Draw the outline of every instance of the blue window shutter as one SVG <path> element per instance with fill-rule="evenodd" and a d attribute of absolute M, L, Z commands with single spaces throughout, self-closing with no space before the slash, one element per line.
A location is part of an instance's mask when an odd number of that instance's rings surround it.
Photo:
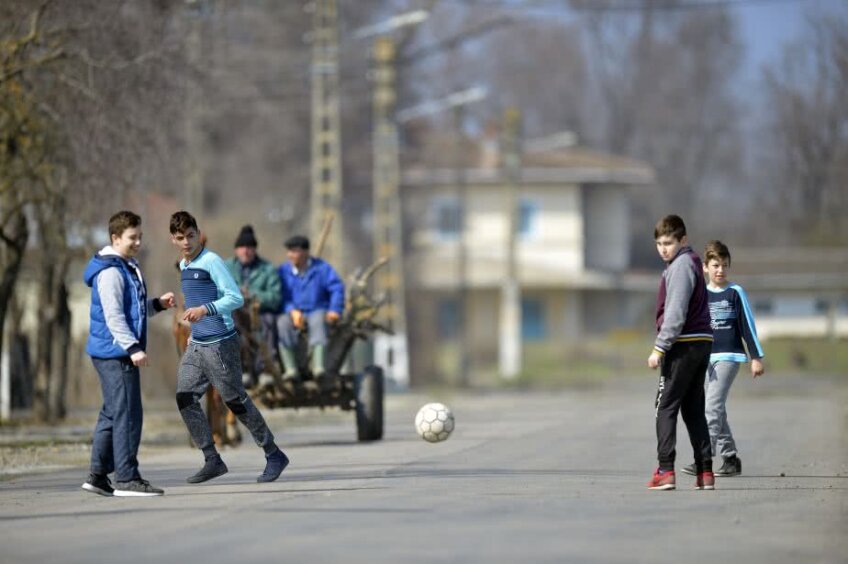
<path fill-rule="evenodd" d="M 437 307 L 437 323 L 438 337 L 445 339 L 449 339 L 457 337 L 459 333 L 459 301 L 454 298 L 447 298 L 439 300 Z"/>
<path fill-rule="evenodd" d="M 522 318 L 521 323 L 522 339 L 529 341 L 540 341 L 547 339 L 547 329 L 545 315 L 545 311 L 541 300 L 529 298 L 524 298 L 522 301 Z"/>

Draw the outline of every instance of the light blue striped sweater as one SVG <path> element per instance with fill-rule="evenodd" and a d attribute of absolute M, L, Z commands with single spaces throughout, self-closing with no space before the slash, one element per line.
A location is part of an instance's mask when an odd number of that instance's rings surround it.
<path fill-rule="evenodd" d="M 231 312 L 241 307 L 244 301 L 238 286 L 228 270 L 223 260 L 216 254 L 204 248 L 188 265 L 185 260 L 180 261 L 182 291 L 184 295 L 186 308 L 201 306 L 206 308 L 208 314 L 199 321 L 192 324 L 191 342 L 199 344 L 212 344 L 223 340 L 236 334 Z"/>

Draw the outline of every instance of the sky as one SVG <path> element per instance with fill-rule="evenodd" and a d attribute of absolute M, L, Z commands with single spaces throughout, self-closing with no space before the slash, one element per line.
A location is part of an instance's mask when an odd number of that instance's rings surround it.
<path fill-rule="evenodd" d="M 774 61 L 779 57 L 784 45 L 801 36 L 804 31 L 805 19 L 808 14 L 829 13 L 848 10 L 848 0 L 788 0 L 754 1 L 738 0 L 740 4 L 732 9 L 739 18 L 740 31 L 747 48 L 746 60 L 744 73 L 753 78 L 758 77 L 763 64 Z"/>

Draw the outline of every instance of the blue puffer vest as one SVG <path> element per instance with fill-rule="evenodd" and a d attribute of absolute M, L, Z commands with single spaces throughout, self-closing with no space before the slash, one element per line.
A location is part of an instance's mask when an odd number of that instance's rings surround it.
<path fill-rule="evenodd" d="M 103 255 L 97 254 L 90 261 L 84 273 L 83 280 L 91 289 L 90 326 L 86 349 L 87 354 L 96 358 L 120 358 L 129 356 L 126 350 L 117 344 L 107 325 L 99 294 L 95 282 L 99 273 L 108 268 L 118 268 L 124 279 L 124 287 L 123 312 L 128 325 L 132 330 L 142 349 L 146 351 L 147 323 L 147 302 L 145 285 L 135 274 L 129 264 L 119 256 Z"/>

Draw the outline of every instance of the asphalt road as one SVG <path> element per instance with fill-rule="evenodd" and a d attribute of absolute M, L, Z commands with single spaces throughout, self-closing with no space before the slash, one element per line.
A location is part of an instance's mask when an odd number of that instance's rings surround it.
<path fill-rule="evenodd" d="M 186 446 L 142 447 L 141 459 L 144 476 L 167 491 L 162 498 L 102 498 L 80 490 L 85 467 L 18 476 L 0 483 L 0 564 L 178 562 L 182 563 L 319 562 L 753 562 L 848 562 L 848 414 L 845 378 L 806 380 L 784 378 L 755 382 L 740 378 L 731 397 L 730 414 L 745 469 L 742 477 L 718 479 L 716 492 L 692 491 L 692 478 L 679 474 L 677 492 L 650 492 L 643 487 L 655 465 L 652 404 L 655 383 L 648 375 L 593 390 L 547 393 L 434 396 L 401 395 L 390 398 L 386 440 L 368 445 L 353 442 L 353 420 L 331 415 L 310 426 L 281 427 L 284 420 L 273 412 L 268 420 L 293 462 L 277 483 L 259 485 L 254 481 L 265 459 L 253 444 L 224 452 L 231 473 L 205 485 L 189 486 L 183 480 L 200 465 L 200 455 Z M 454 435 L 445 443 L 430 445 L 415 436 L 411 421 L 419 404 L 438 399 L 452 406 L 458 423 Z M 686 433 L 679 435 L 679 467 L 692 461 Z"/>

